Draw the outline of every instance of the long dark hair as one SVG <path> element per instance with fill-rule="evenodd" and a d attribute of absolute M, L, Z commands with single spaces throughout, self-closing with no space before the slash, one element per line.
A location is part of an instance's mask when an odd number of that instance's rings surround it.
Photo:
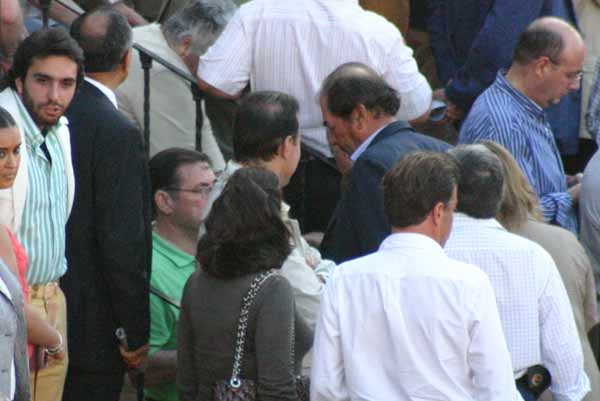
<path fill-rule="evenodd" d="M 281 195 L 278 178 L 274 173 L 258 168 L 242 168 L 230 177 L 220 197 L 216 200 L 206 221 L 206 233 L 199 241 L 197 252 L 197 259 L 202 269 L 212 276 L 220 278 L 230 278 L 271 269 L 279 269 L 291 251 L 289 231 L 281 218 Z"/>

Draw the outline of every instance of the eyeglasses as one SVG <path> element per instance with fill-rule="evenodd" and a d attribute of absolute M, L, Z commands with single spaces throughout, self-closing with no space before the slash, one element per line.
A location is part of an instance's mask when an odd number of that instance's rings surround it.
<path fill-rule="evenodd" d="M 170 191 L 185 192 L 192 193 L 200 195 L 204 197 L 208 196 L 212 190 L 213 186 L 208 184 L 204 184 L 199 188 L 195 189 L 175 188 L 177 187 L 164 188 L 165 191 Z"/>
<path fill-rule="evenodd" d="M 577 72 L 565 73 L 566 78 L 570 81 L 574 83 L 576 82 L 580 82 L 582 78 L 583 74 L 582 70 Z M 551 64 L 559 68 L 560 68 L 561 64 L 557 62 L 552 59 L 553 58 L 548 58 Z"/>

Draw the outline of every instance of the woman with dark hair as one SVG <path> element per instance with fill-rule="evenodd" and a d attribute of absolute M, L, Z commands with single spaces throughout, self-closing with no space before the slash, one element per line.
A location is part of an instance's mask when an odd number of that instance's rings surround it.
<path fill-rule="evenodd" d="M 184 290 L 178 332 L 178 359 L 177 382 L 180 401 L 214 400 L 215 383 L 232 378 L 235 354 L 241 355 L 239 379 L 255 381 L 256 400 L 267 401 L 296 400 L 295 374 L 299 372 L 302 359 L 311 346 L 313 333 L 297 313 L 291 286 L 283 276 L 264 274 L 280 267 L 291 251 L 289 231 L 281 219 L 281 196 L 277 175 L 265 170 L 245 167 L 237 171 L 229 180 L 221 196 L 216 200 L 206 221 L 207 231 L 198 244 L 197 258 L 201 268 L 190 277 Z M 248 310 L 247 319 L 240 317 L 243 304 L 251 286 L 259 288 Z M 246 326 L 242 353 L 237 352 L 238 326 Z"/>
<path fill-rule="evenodd" d="M 39 357 L 64 358 L 63 340 L 58 330 L 49 325 L 36 310 L 28 305 L 29 290 L 25 276 L 27 268 L 27 255 L 16 237 L 8 227 L 0 225 L 0 257 L 16 277 L 20 285 L 25 303 L 24 311 L 27 329 L 28 343 L 39 346 Z M 19 169 L 20 159 L 21 137 L 14 119 L 6 109 L 0 107 L 0 190 L 7 190 L 12 187 Z M 29 356 L 33 354 L 33 349 L 30 345 Z"/>
<path fill-rule="evenodd" d="M 595 401 L 600 400 L 600 372 L 596 364 L 587 333 L 598 322 L 596 310 L 595 285 L 590 262 L 582 246 L 572 233 L 560 227 L 544 223 L 538 208 L 538 198 L 513 157 L 504 147 L 493 141 L 482 141 L 481 144 L 494 153 L 502 161 L 504 180 L 504 192 L 502 198 L 501 206 L 496 218 L 507 230 L 524 237 L 541 245 L 552 257 L 558 269 L 568 294 L 584 355 L 584 368 L 591 384 L 591 392 L 586 395 L 584 401 Z"/>

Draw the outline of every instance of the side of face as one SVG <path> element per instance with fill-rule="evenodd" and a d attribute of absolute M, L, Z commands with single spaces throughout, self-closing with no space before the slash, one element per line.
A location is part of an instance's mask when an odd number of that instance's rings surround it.
<path fill-rule="evenodd" d="M 64 113 L 70 104 L 75 93 L 77 81 L 77 63 L 65 56 L 49 56 L 45 58 L 34 58 L 28 69 L 24 79 L 19 78 L 15 82 L 17 91 L 32 118 L 40 128 L 53 126 Z"/>
<path fill-rule="evenodd" d="M 327 107 L 327 99 L 323 96 L 320 100 L 320 105 L 323 117 L 324 125 L 327 129 L 327 136 L 331 149 L 337 148 L 349 155 L 353 153 L 357 147 L 354 142 L 354 131 L 352 121 L 332 114 Z"/>
<path fill-rule="evenodd" d="M 438 243 L 443 247 L 450 235 L 452 229 L 454 212 L 457 204 L 457 190 L 456 186 L 453 190 L 450 200 L 446 205 L 440 203 L 433 209 L 434 216 L 434 220 L 436 223 L 436 227 Z"/>
<path fill-rule="evenodd" d="M 181 165 L 177 170 L 179 181 L 178 187 L 182 190 L 176 192 L 171 196 L 172 206 L 172 211 L 171 218 L 174 224 L 179 226 L 184 229 L 196 232 L 201 224 L 208 198 L 208 193 L 214 183 L 216 178 L 212 169 L 204 162 Z"/>
<path fill-rule="evenodd" d="M 541 78 L 540 88 L 541 94 L 539 103 L 541 107 L 545 108 L 557 103 L 571 91 L 575 91 L 579 89 L 581 80 L 581 76 L 585 54 L 585 48 L 583 44 L 578 42 L 565 47 L 559 59 L 556 63 L 547 58 L 542 63 L 539 74 Z"/>
<path fill-rule="evenodd" d="M 295 138 L 290 135 L 285 138 L 280 148 L 280 154 L 283 159 L 284 166 L 283 171 L 284 169 L 283 176 L 279 179 L 283 180 L 280 184 L 281 188 L 285 187 L 289 182 L 290 179 L 297 169 L 300 160 L 301 152 L 301 131 L 299 130 Z"/>
<path fill-rule="evenodd" d="M 21 156 L 20 155 L 21 139 L 17 127 L 6 128 L 0 129 L 0 189 L 6 189 L 12 187 L 18 171 Z"/>

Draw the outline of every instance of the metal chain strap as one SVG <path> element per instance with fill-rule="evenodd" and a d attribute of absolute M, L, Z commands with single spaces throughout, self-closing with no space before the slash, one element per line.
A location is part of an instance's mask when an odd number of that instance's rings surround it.
<path fill-rule="evenodd" d="M 258 275 L 254 278 L 248 291 L 243 299 L 241 311 L 239 319 L 236 340 L 233 369 L 230 384 L 234 388 L 239 388 L 241 385 L 241 381 L 239 377 L 243 360 L 244 352 L 245 339 L 248 323 L 248 315 L 252 304 L 256 295 L 267 278 L 274 274 L 273 271 L 269 270 Z"/>

